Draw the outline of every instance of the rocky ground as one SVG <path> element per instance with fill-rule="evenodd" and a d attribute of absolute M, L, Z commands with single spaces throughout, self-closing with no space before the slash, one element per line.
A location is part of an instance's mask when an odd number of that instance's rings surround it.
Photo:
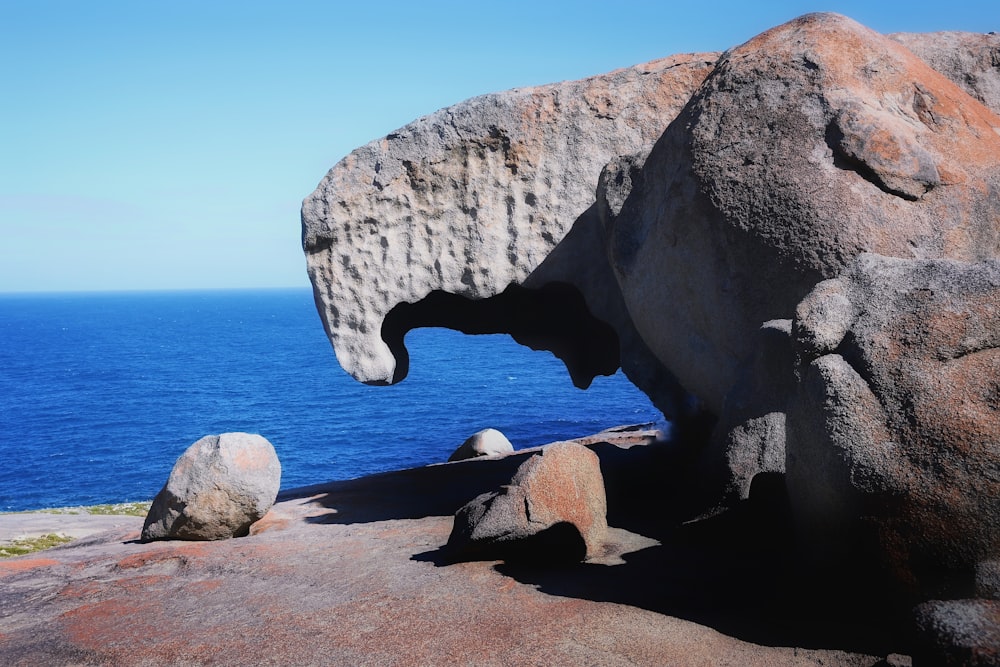
<path fill-rule="evenodd" d="M 649 444 L 641 432 L 623 431 L 585 440 L 601 459 L 608 490 L 609 537 L 599 558 L 573 566 L 537 567 L 494 561 L 450 563 L 444 551 L 456 509 L 478 494 L 506 482 L 528 454 L 519 453 L 500 459 L 462 461 L 326 484 L 285 493 L 247 538 L 213 542 L 138 542 L 141 517 L 108 517 L 100 532 L 44 552 L 0 561 L 0 657 L 9 665 L 243 665 L 247 664 L 448 665 L 857 665 L 908 664 L 900 638 L 860 605 L 846 613 L 842 602 L 804 587 L 789 549 L 780 507 L 762 502 L 689 525 L 677 526 L 646 493 L 641 478 L 662 474 L 675 455 L 667 444 Z M 85 531 L 97 517 L 44 514 L 0 515 L 0 533 Z"/>

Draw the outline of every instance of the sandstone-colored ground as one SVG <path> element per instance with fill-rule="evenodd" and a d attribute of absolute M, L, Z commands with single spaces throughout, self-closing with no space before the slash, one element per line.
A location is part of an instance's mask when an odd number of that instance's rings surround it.
<path fill-rule="evenodd" d="M 715 518 L 691 527 L 671 528 L 665 514 L 634 493 L 638 477 L 655 473 L 672 459 L 668 445 L 625 447 L 595 443 L 608 484 L 610 536 L 603 562 L 556 568 L 517 567 L 496 561 L 447 563 L 442 553 L 456 508 L 482 491 L 504 482 L 527 454 L 439 465 L 322 485 L 285 494 L 247 538 L 214 542 L 138 542 L 140 523 L 119 527 L 39 554 L 0 561 L 0 662 L 10 665 L 677 665 L 877 665 L 886 654 L 901 651 L 890 636 L 876 632 L 862 609 L 848 615 L 828 600 L 810 598 L 779 577 L 793 569 L 777 532 L 751 514 Z M 625 433 L 618 442 L 643 440 Z"/>
<path fill-rule="evenodd" d="M 63 535 L 75 539 L 87 537 L 110 530 L 118 530 L 142 526 L 143 518 L 133 516 L 72 514 L 59 514 L 47 512 L 25 512 L 21 513 L 0 514 L 0 548 L 17 540 L 35 538 L 51 534 Z"/>

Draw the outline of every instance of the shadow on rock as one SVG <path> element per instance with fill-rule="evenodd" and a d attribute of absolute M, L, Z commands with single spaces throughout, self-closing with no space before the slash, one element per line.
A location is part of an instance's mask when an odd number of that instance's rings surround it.
<path fill-rule="evenodd" d="M 555 563 L 521 554 L 506 559 L 493 552 L 490 559 L 504 560 L 495 566 L 498 572 L 552 595 L 629 605 L 702 624 L 732 637 L 762 645 L 814 648 L 837 648 L 882 656 L 905 649 L 905 610 L 890 609 L 880 602 L 880 596 L 847 573 L 836 579 L 807 570 L 801 564 L 794 547 L 791 522 L 780 479 L 762 480 L 752 499 L 720 515 L 690 523 L 660 528 L 661 544 L 622 555 L 622 564 Z M 445 567 L 454 562 L 451 554 L 444 548 L 414 555 L 413 559 Z"/>
<path fill-rule="evenodd" d="M 446 545 L 434 550 L 416 554 L 410 558 L 416 561 L 433 563 L 435 566 L 442 567 L 460 562 L 501 560 L 507 563 L 533 567 L 565 567 L 582 562 L 586 556 L 587 547 L 577 528 L 568 522 L 561 522 L 528 537 L 505 543 L 492 544 L 477 551 L 468 549 L 457 550 Z"/>
<path fill-rule="evenodd" d="M 279 496 L 279 501 L 300 499 L 307 500 L 317 506 L 318 510 L 327 509 L 328 513 L 306 519 L 312 523 L 338 523 L 343 524 L 364 523 L 397 519 L 415 519 L 433 516 L 450 516 L 471 499 L 506 483 L 520 464 L 529 456 L 530 452 L 520 452 L 502 458 L 469 460 L 377 474 L 353 480 L 334 482 L 287 491 Z"/>
<path fill-rule="evenodd" d="M 623 555 L 623 565 L 611 566 L 584 563 L 562 568 L 539 567 L 521 562 L 508 561 L 497 565 L 497 571 L 552 595 L 626 604 L 699 623 L 739 639 L 763 645 L 820 648 L 832 647 L 878 655 L 901 651 L 905 614 L 878 603 L 878 595 L 864 595 L 864 584 L 849 581 L 849 572 L 836 581 L 804 569 L 795 553 L 788 510 L 775 497 L 751 501 L 718 516 L 675 527 L 660 536 L 662 545 Z"/>
<path fill-rule="evenodd" d="M 377 474 L 353 480 L 333 482 L 285 491 L 279 494 L 278 501 L 305 500 L 328 512 L 308 519 L 312 523 L 363 523 L 396 519 L 414 519 L 432 516 L 452 516 L 464 505 L 480 494 L 493 491 L 508 483 L 519 466 L 540 448 L 531 448 L 501 458 L 480 458 Z M 623 447 L 603 441 L 586 443 L 598 456 L 605 481 L 608 503 L 608 520 L 613 525 L 644 534 L 650 529 L 648 516 L 655 515 L 655 523 L 661 522 L 665 511 L 676 519 L 678 513 L 670 510 L 670 498 L 680 486 L 679 475 L 687 459 L 686 448 L 674 443 L 662 442 L 639 446 Z"/>
<path fill-rule="evenodd" d="M 599 458 L 606 483 L 609 525 L 660 541 L 658 545 L 623 554 L 617 565 L 546 560 L 544 543 L 518 553 L 485 553 L 472 559 L 502 561 L 495 566 L 500 573 L 552 595 L 625 604 L 702 624 L 739 639 L 763 645 L 842 649 L 882 656 L 905 648 L 906 610 L 886 608 L 883 595 L 852 572 L 810 572 L 797 552 L 783 476 L 763 473 L 754 480 L 749 499 L 716 516 L 688 521 L 700 507 L 684 500 L 691 489 L 692 448 L 672 442 L 624 448 L 605 442 L 587 443 Z M 282 500 L 300 498 L 330 512 L 310 519 L 311 523 L 355 523 L 452 515 L 472 498 L 508 483 L 515 470 L 534 451 L 526 450 L 500 459 L 480 459 L 394 472 L 286 492 Z M 444 547 L 414 554 L 411 559 L 444 567 L 470 559 L 467 555 L 460 558 Z M 559 535 L 542 535 L 542 541 Z"/>

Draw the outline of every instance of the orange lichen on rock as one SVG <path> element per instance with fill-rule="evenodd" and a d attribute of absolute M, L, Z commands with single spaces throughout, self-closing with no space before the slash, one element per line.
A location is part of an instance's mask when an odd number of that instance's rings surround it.
<path fill-rule="evenodd" d="M 60 564 L 60 561 L 47 558 L 32 558 L 28 559 L 6 560 L 0 560 L 0 577 L 11 574 L 42 567 L 46 567 Z"/>

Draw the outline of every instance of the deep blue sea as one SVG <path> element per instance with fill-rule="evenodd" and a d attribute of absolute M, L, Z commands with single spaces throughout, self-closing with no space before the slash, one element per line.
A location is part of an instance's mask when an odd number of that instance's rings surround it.
<path fill-rule="evenodd" d="M 521 347 L 506 336 L 470 336 L 444 329 L 415 329 L 405 339 L 411 355 L 410 375 L 392 387 L 370 387 L 354 381 L 339 366 L 324 333 L 309 290 L 304 289 L 20 295 L 0 295 L 0 511 L 149 499 L 162 487 L 177 457 L 202 435 L 234 431 L 259 432 L 274 445 L 282 465 L 282 489 L 443 461 L 472 433 L 488 426 L 502 430 L 518 449 L 598 431 L 609 426 L 658 420 L 658 410 L 621 375 L 597 378 L 586 392 L 573 387 L 563 364 L 549 354 Z"/>

